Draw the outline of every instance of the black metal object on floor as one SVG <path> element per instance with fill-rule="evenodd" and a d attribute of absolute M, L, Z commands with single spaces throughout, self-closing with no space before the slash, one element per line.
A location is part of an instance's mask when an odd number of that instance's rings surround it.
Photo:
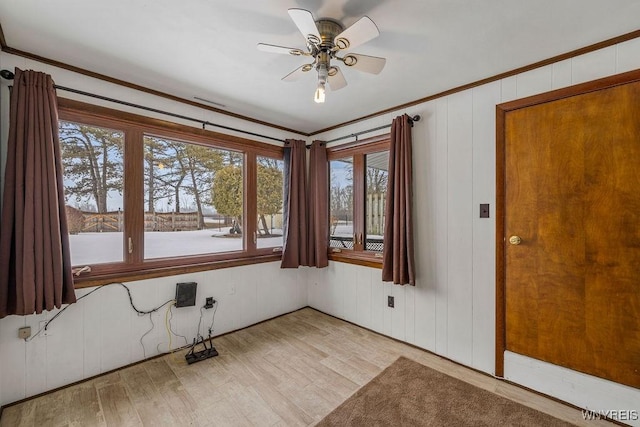
<path fill-rule="evenodd" d="M 198 362 L 213 357 L 217 356 L 219 354 L 215 348 L 212 343 L 212 337 L 209 335 L 208 339 L 206 340 L 202 337 L 199 337 L 198 341 L 194 342 L 189 351 L 185 356 L 187 363 L 190 364 Z M 202 345 L 203 350 L 195 351 L 199 345 Z M 209 347 L 207 347 L 206 341 L 209 341 Z"/>

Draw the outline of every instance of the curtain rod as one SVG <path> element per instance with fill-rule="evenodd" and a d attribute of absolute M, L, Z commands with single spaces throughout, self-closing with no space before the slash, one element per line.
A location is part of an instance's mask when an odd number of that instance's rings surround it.
<path fill-rule="evenodd" d="M 211 122 L 161 110 L 112 98 L 58 85 L 54 85 L 55 88 L 60 90 L 74 93 L 111 102 L 122 105 L 162 114 L 173 117 L 202 124 L 204 130 L 206 125 L 233 131 L 285 143 L 285 140 L 261 134 L 235 128 L 223 125 L 216 124 Z M 0 70 L 0 76 L 7 80 L 14 80 L 14 73 L 8 70 Z"/>
<path fill-rule="evenodd" d="M 370 129 L 354 133 L 340 137 L 332 139 L 333 140 L 326 141 L 326 143 L 330 143 L 344 139 L 354 137 L 358 140 L 358 136 L 367 133 L 388 128 L 392 126 L 389 124 Z M 414 123 L 420 120 L 421 116 L 419 115 L 415 115 L 409 118 L 409 122 L 412 128 Z"/>

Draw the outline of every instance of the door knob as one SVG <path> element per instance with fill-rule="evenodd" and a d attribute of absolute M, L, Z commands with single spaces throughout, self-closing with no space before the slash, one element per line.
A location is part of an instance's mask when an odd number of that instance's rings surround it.
<path fill-rule="evenodd" d="M 519 245 L 522 243 L 522 239 L 518 236 L 514 236 L 516 235 L 509 237 L 509 243 L 513 245 Z"/>

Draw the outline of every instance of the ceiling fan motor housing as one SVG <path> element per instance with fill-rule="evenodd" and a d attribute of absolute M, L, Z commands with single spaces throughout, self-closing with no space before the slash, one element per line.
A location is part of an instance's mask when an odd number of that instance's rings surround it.
<path fill-rule="evenodd" d="M 321 36 L 321 41 L 318 46 L 319 50 L 324 51 L 330 51 L 334 49 L 335 45 L 334 40 L 339 34 L 343 32 L 344 28 L 340 23 L 336 21 L 331 19 L 324 18 L 316 21 L 317 28 Z M 348 41 L 345 40 L 348 46 Z"/>
<path fill-rule="evenodd" d="M 334 75 L 337 73 L 337 68 L 329 66 L 331 59 L 335 57 L 335 52 L 336 52 L 334 40 L 336 36 L 344 31 L 344 27 L 338 22 L 331 19 L 323 18 L 315 22 L 321 37 L 321 41 L 316 47 L 317 50 L 314 56 L 316 57 L 316 68 L 319 72 L 319 81 L 326 81 L 326 77 Z M 345 40 L 347 45 L 348 45 L 348 41 Z M 326 72 L 329 76 L 325 75 Z"/>

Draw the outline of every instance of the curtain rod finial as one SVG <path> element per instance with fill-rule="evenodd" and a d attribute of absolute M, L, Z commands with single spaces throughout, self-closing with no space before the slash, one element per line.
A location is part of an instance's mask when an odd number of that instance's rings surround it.
<path fill-rule="evenodd" d="M 13 72 L 12 72 L 8 70 L 4 69 L 0 71 L 0 76 L 5 79 L 8 80 L 13 80 L 15 76 Z"/>

